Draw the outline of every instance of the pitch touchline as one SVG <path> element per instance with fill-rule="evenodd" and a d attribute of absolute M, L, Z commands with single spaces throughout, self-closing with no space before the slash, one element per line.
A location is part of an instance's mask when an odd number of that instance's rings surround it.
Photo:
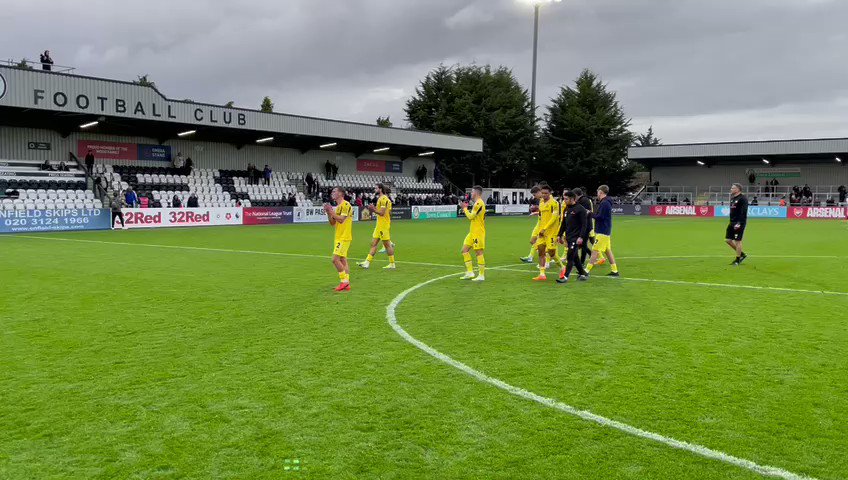
<path fill-rule="evenodd" d="M 700 456 L 733 465 L 763 475 L 791 480 L 813 479 L 776 467 L 760 464 L 700 445 L 679 440 L 632 426 L 591 412 L 587 410 L 582 410 L 554 399 L 542 396 L 509 384 L 503 381 L 485 374 L 440 352 L 414 337 L 398 324 L 395 310 L 409 294 L 429 284 L 458 275 L 454 274 L 439 277 L 420 283 L 398 294 L 387 307 L 387 320 L 392 329 L 406 341 L 434 358 L 459 370 L 482 382 L 492 385 L 509 393 L 594 423 L 621 431 L 627 434 L 661 443 L 674 448 L 690 452 Z"/>

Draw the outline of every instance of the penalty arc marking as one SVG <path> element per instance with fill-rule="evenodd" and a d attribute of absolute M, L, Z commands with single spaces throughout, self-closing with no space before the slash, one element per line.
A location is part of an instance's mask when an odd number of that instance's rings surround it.
<path fill-rule="evenodd" d="M 398 323 L 396 313 L 397 308 L 407 296 L 419 289 L 433 283 L 457 276 L 456 273 L 435 278 L 418 284 L 398 294 L 387 307 L 386 312 L 387 320 L 392 329 L 406 341 L 434 358 L 463 372 L 481 382 L 491 385 L 514 395 L 606 427 L 615 429 L 630 435 L 660 443 L 673 448 L 689 452 L 699 456 L 718 461 L 751 471 L 766 476 L 791 480 L 814 480 L 813 478 L 797 474 L 777 467 L 760 464 L 700 445 L 679 440 L 649 431 L 572 406 L 551 398 L 545 397 L 509 384 L 503 381 L 485 374 L 440 352 L 412 336 Z"/>

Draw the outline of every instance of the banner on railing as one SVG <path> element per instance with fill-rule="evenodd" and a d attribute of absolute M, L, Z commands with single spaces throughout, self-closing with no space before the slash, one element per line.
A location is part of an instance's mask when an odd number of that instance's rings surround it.
<path fill-rule="evenodd" d="M 642 205 L 627 204 L 625 205 L 614 205 L 612 208 L 612 215 L 636 216 L 649 215 L 650 206 L 643 207 Z"/>
<path fill-rule="evenodd" d="M 414 220 L 437 219 L 452 218 L 457 218 L 457 207 L 453 205 L 423 205 L 419 206 L 411 206 L 411 218 Z"/>
<path fill-rule="evenodd" d="M 495 205 L 495 214 L 505 216 L 514 216 L 529 215 L 529 205 L 525 204 L 507 205 L 502 205 L 498 204 L 500 205 Z"/>
<path fill-rule="evenodd" d="M 848 219 L 848 207 L 789 207 L 788 218 L 793 219 L 831 219 L 833 220 Z"/>
<path fill-rule="evenodd" d="M 243 221 L 243 225 L 271 225 L 290 224 L 294 222 L 293 207 L 252 207 L 243 209 L 244 216 Z"/>
<path fill-rule="evenodd" d="M 682 216 L 705 217 L 714 217 L 714 206 L 680 205 L 656 205 L 651 207 L 650 208 L 650 215 L 655 216 Z"/>
<path fill-rule="evenodd" d="M 293 223 L 323 223 L 329 221 L 323 207 L 293 207 Z M 355 206 L 353 208 L 353 213 L 352 217 L 354 221 L 359 221 L 359 207 Z"/>
<path fill-rule="evenodd" d="M 211 226 L 243 225 L 243 208 L 232 207 L 234 208 L 187 208 L 181 209 L 159 208 L 128 208 L 122 209 L 124 216 L 126 228 L 134 229 L 141 228 L 186 227 Z"/>
<path fill-rule="evenodd" d="M 0 210 L 0 233 L 56 232 L 82 230 L 106 230 L 110 228 L 111 213 L 106 209 L 63 209 L 61 210 Z"/>
<path fill-rule="evenodd" d="M 787 218 L 787 208 L 778 206 L 748 206 L 748 218 Z M 715 217 L 729 217 L 730 211 L 730 206 L 717 206 L 715 209 Z"/>

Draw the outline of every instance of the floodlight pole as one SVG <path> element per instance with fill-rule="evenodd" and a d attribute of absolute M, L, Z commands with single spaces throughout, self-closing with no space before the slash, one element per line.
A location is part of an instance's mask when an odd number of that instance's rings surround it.
<path fill-rule="evenodd" d="M 537 3 L 534 8 L 535 12 L 534 27 L 533 49 L 532 72 L 531 95 L 531 107 L 534 123 L 536 122 L 536 95 L 537 73 L 538 42 L 540 9 L 541 5 Z"/>

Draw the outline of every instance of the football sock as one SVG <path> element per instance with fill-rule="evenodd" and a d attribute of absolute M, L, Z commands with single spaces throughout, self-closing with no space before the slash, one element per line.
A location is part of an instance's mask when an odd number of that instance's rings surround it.
<path fill-rule="evenodd" d="M 473 269 L 472 258 L 470 254 L 471 253 L 463 253 L 463 258 L 467 272 L 469 272 L 473 273 Z"/>
<path fill-rule="evenodd" d="M 591 271 L 594 266 L 595 265 L 591 263 L 591 260 L 590 263 L 587 265 L 586 270 L 587 272 L 591 272 Z"/>
<path fill-rule="evenodd" d="M 394 264 L 395 263 L 395 259 L 394 255 L 390 255 L 392 256 L 388 256 L 389 262 L 390 264 Z"/>
<path fill-rule="evenodd" d="M 533 258 L 537 251 L 535 247 L 531 245 L 530 252 L 527 257 L 528 258 Z"/>
<path fill-rule="evenodd" d="M 612 264 L 610 265 L 611 269 L 611 272 L 614 273 L 618 273 L 618 268 L 616 264 Z"/>
<path fill-rule="evenodd" d="M 558 254 L 558 252 L 554 252 L 552 255 L 553 261 L 561 267 L 559 268 L 564 268 L 565 266 L 562 261 L 562 259 Z"/>
<path fill-rule="evenodd" d="M 546 268 L 544 267 L 540 267 L 539 266 L 540 276 L 545 277 L 546 275 Z"/>
<path fill-rule="evenodd" d="M 477 258 L 478 262 L 477 261 L 478 265 L 479 274 L 480 276 L 484 276 L 485 272 L 485 259 L 483 255 L 479 255 Z"/>
<path fill-rule="evenodd" d="M 373 255 L 369 254 L 368 254 L 366 258 L 366 262 L 370 263 L 373 259 L 374 258 Z"/>
<path fill-rule="evenodd" d="M 339 272 L 339 279 L 343 284 L 346 278 L 346 273 L 344 272 Z"/>

